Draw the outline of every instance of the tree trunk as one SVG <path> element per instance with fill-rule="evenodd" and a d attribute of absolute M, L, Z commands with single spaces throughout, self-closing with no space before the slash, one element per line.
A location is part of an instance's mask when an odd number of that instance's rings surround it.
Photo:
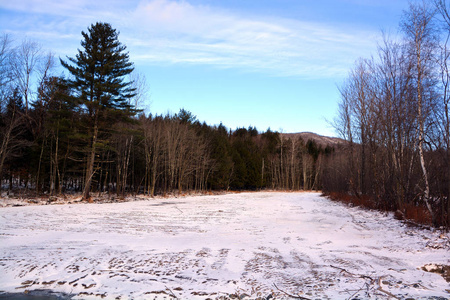
<path fill-rule="evenodd" d="M 445 135 L 447 166 L 447 208 L 446 206 L 447 214 L 447 227 L 450 227 L 450 120 L 448 102 L 448 98 L 446 98 L 444 108 L 445 106 Z M 444 94 L 447 95 L 447 93 Z"/>
<path fill-rule="evenodd" d="M 430 190 L 427 171 L 425 163 L 423 147 L 424 133 L 424 122 L 423 109 L 422 86 L 422 77 L 421 52 L 420 42 L 416 47 L 417 53 L 417 81 L 417 90 L 418 108 L 419 134 L 419 142 L 418 144 L 419 148 L 419 152 L 420 162 L 422 170 L 425 187 L 424 192 L 424 200 L 427 208 L 432 218 L 433 225 L 435 222 L 435 216 L 431 206 L 429 202 L 430 196 Z"/>
<path fill-rule="evenodd" d="M 15 111 L 13 111 L 13 115 L 12 115 L 10 124 L 7 129 L 7 131 L 4 136 L 0 150 L 0 179 L 2 174 L 4 163 L 6 159 L 8 151 L 8 148 L 11 136 L 12 130 L 14 126 L 15 121 Z"/>
<path fill-rule="evenodd" d="M 82 199 L 86 201 L 90 199 L 90 192 L 92 180 L 94 173 L 94 165 L 95 161 L 96 147 L 98 136 L 98 125 L 97 116 L 95 119 L 94 130 L 92 139 L 92 143 L 88 160 L 86 173 L 85 184 Z"/>
<path fill-rule="evenodd" d="M 36 181 L 36 190 L 38 194 L 41 191 L 40 186 L 40 177 L 42 161 L 44 150 L 45 140 L 42 141 L 41 149 L 38 166 Z M 1 171 L 0 173 L 1 175 Z"/>
<path fill-rule="evenodd" d="M 303 178 L 303 190 L 309 190 L 308 181 L 308 174 L 307 170 L 308 168 L 306 158 L 306 152 L 304 152 L 302 156 L 302 160 Z"/>

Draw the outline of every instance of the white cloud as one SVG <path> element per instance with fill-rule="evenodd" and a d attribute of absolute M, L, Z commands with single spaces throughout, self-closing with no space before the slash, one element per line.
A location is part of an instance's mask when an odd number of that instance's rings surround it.
<path fill-rule="evenodd" d="M 127 45 L 133 60 L 138 64 L 173 63 L 204 64 L 228 68 L 239 68 L 251 71 L 261 71 L 278 76 L 325 77 L 341 76 L 346 74 L 350 64 L 360 56 L 366 56 L 375 49 L 374 37 L 377 33 L 359 31 L 355 29 L 334 28 L 325 24 L 306 22 L 269 16 L 246 16 L 239 12 L 209 6 L 193 5 L 186 1 L 163 0 L 121 1 L 103 1 L 81 0 L 71 1 L 49 0 L 25 0 L 21 1 L 2 1 L 0 8 L 40 15 L 53 16 L 46 23 L 41 20 L 39 24 L 29 24 L 34 35 L 39 37 L 39 29 L 42 36 L 79 36 L 80 28 L 85 31 L 91 22 L 100 21 L 111 22 L 121 33 L 120 39 Z M 58 41 L 53 40 L 54 46 Z"/>
<path fill-rule="evenodd" d="M 133 56 L 140 61 L 157 62 L 210 64 L 223 67 L 236 67 L 266 72 L 282 76 L 325 77 L 339 76 L 347 73 L 349 66 L 358 56 L 365 55 L 375 49 L 374 37 L 376 33 L 353 30 L 341 30 L 322 24 L 305 22 L 265 16 L 248 18 L 235 12 L 209 7 L 192 5 L 185 1 L 153 0 L 155 1 L 142 1 L 134 12 L 129 16 L 134 22 L 138 37 L 130 40 L 129 45 L 135 52 Z"/>

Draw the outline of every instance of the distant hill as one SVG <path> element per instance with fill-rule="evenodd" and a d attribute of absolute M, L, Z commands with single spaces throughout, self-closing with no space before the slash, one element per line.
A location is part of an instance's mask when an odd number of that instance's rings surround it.
<path fill-rule="evenodd" d="M 286 133 L 280 134 L 283 136 L 287 138 L 300 138 L 304 141 L 307 142 L 308 140 L 312 140 L 316 142 L 319 145 L 323 147 L 329 146 L 333 147 L 347 142 L 345 140 L 340 138 L 323 136 L 315 133 L 309 132 L 301 132 L 299 133 Z"/>

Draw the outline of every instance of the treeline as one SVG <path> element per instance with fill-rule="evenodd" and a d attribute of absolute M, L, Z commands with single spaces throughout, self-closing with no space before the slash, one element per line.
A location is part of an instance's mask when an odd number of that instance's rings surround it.
<path fill-rule="evenodd" d="M 130 122 L 119 122 L 112 127 L 99 130 L 91 189 L 95 193 L 107 193 L 113 196 L 123 197 L 128 194 L 145 194 L 150 196 L 190 191 L 203 192 L 214 190 L 240 190 L 275 189 L 292 190 L 321 188 L 321 174 L 326 158 L 333 152 L 333 148 L 321 146 L 311 140 L 304 142 L 301 138 L 291 137 L 269 130 L 260 134 L 256 128 L 241 128 L 231 131 L 222 125 L 212 126 L 202 123 L 191 113 L 182 109 L 178 114 L 154 115 L 139 114 Z M 27 113 L 22 97 L 15 91 L 7 99 L 1 114 L 1 135 L 6 148 L 2 155 L 4 162 L 2 172 L 3 189 L 12 191 L 18 188 L 42 194 L 55 195 L 73 192 L 83 192 L 86 180 L 85 176 L 90 154 L 88 129 L 86 123 L 90 117 L 67 103 L 66 96 L 46 94 L 33 102 Z M 45 84 L 62 82 L 59 78 L 51 77 Z M 59 87 L 46 88 L 57 94 Z M 6 143 L 8 132 L 12 133 Z"/>
<path fill-rule="evenodd" d="M 89 200 L 93 193 L 105 193 L 111 196 L 123 198 L 128 194 L 145 194 L 150 196 L 188 191 L 205 192 L 213 190 L 302 189 L 320 189 L 324 157 L 332 152 L 332 148 L 324 148 L 311 141 L 305 141 L 294 137 L 290 138 L 271 130 L 261 133 L 255 128 L 239 128 L 233 131 L 222 125 L 212 126 L 202 123 L 190 112 L 183 109 L 175 114 L 159 115 L 145 114 L 136 107 L 143 97 L 141 80 L 133 75 L 133 66 L 129 61 L 125 46 L 118 41 L 118 33 L 108 23 L 97 23 L 88 28 L 88 32 L 82 32 L 82 48 L 74 58 L 60 59 L 60 63 L 70 73 L 69 77 L 54 75 L 56 62 L 51 54 L 43 52 L 37 44 L 29 40 L 16 44 L 5 34 L 0 41 L 1 95 L 0 118 L 0 173 L 3 191 L 56 195 L 72 192 L 82 193 L 84 200 Z"/>
<path fill-rule="evenodd" d="M 360 197 L 368 196 L 377 207 L 390 210 L 398 210 L 399 214 L 408 214 L 420 207 L 426 208 L 433 224 L 450 226 L 450 121 L 449 112 L 450 88 L 449 55 L 450 19 L 448 3 L 444 0 L 410 3 L 409 9 L 404 12 L 400 25 L 400 37 L 391 38 L 384 36 L 375 57 L 358 60 L 345 83 L 341 87 L 341 100 L 335 126 L 349 143 L 345 153 L 335 153 L 334 167 L 330 169 L 324 188 L 329 191 L 344 191 Z"/>

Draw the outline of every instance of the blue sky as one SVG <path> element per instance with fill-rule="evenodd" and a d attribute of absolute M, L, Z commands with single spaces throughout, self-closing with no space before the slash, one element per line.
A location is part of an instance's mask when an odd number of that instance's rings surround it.
<path fill-rule="evenodd" d="M 340 96 L 337 87 L 343 82 L 357 58 L 375 55 L 382 29 L 395 35 L 403 10 L 408 8 L 408 0 L 184 0 L 70 0 L 0 0 L 0 31 L 19 41 L 25 37 L 38 41 L 44 49 L 50 50 L 58 57 L 73 57 L 80 46 L 81 32 L 97 21 L 107 22 L 120 31 L 119 39 L 127 48 L 138 72 L 145 76 L 148 87 L 147 100 L 141 105 L 154 114 L 177 113 L 181 107 L 189 110 L 200 120 L 212 125 L 222 123 L 229 128 L 254 126 L 261 131 L 269 129 L 285 132 L 312 131 L 323 135 L 336 136 L 335 130 L 327 123 L 335 116 Z"/>

